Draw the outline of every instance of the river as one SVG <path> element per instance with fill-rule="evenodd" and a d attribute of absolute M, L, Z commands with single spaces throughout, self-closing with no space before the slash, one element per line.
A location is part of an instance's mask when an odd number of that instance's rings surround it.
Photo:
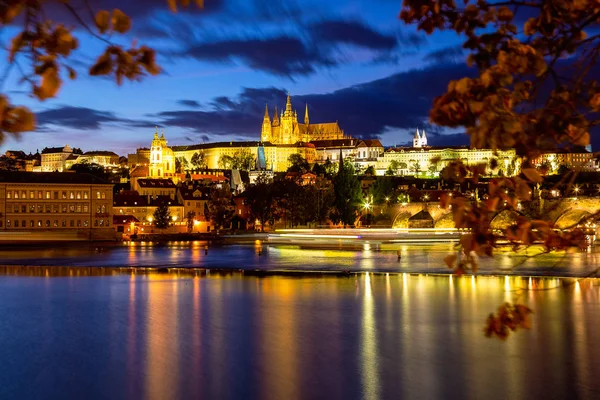
<path fill-rule="evenodd" d="M 596 377 L 600 369 L 600 288 L 597 279 L 524 278 L 516 276 L 465 276 L 410 274 L 400 270 L 431 268 L 448 248 L 407 249 L 400 263 L 384 250 L 372 251 L 279 248 L 264 250 L 260 256 L 254 246 L 211 247 L 205 256 L 203 246 L 166 248 L 126 246 L 109 249 L 79 248 L 32 249 L 29 258 L 15 250 L 4 260 L 29 262 L 38 256 L 38 263 L 55 267 L 37 268 L 6 266 L 0 269 L 0 399 L 167 399 L 190 398 L 221 399 L 421 399 L 446 398 L 465 399 L 598 398 L 600 386 Z M 381 273 L 324 274 L 249 276 L 243 271 L 174 270 L 166 273 L 153 270 L 89 268 L 94 265 L 141 265 L 153 260 L 152 265 L 234 265 L 240 269 L 266 265 L 282 269 L 309 265 L 311 270 L 372 269 Z M 483 337 L 484 318 L 504 301 L 519 301 L 534 309 L 532 329 L 513 333 L 506 342 Z M 59 268 L 68 261 L 75 266 Z M 101 261 L 87 255 L 93 251 Z"/>

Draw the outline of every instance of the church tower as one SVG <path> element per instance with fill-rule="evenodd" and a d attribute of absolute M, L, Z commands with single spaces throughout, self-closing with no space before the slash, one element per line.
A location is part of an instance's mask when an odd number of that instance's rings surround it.
<path fill-rule="evenodd" d="M 261 141 L 264 142 L 268 142 L 272 141 L 272 132 L 271 130 L 272 126 L 269 114 L 268 113 L 268 105 L 266 105 L 265 108 L 265 112 L 262 126 Z"/>
<path fill-rule="evenodd" d="M 422 130 L 421 140 L 420 142 L 422 147 L 426 147 L 428 146 L 426 134 L 424 130 Z"/>
<path fill-rule="evenodd" d="M 162 142 L 164 139 L 164 133 L 162 138 L 163 139 L 159 138 L 158 131 L 158 126 L 157 126 L 152 142 L 151 146 L 150 159 L 150 177 L 161 177 L 163 173 L 162 166 Z"/>
<path fill-rule="evenodd" d="M 413 147 L 418 148 L 422 147 L 421 146 L 421 136 L 420 136 L 418 128 L 417 127 L 415 134 L 413 138 Z"/>

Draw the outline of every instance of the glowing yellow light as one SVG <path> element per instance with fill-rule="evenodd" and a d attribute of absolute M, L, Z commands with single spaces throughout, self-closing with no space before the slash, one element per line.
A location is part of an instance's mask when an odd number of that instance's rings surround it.
<path fill-rule="evenodd" d="M 201 222 L 197 220 L 194 220 L 194 225 L 200 225 Z"/>
<path fill-rule="evenodd" d="M 152 223 L 151 222 L 153 221 L 153 217 L 148 217 L 148 222 Z"/>
<path fill-rule="evenodd" d="M 172 220 L 175 221 L 177 220 L 177 216 L 172 216 Z"/>

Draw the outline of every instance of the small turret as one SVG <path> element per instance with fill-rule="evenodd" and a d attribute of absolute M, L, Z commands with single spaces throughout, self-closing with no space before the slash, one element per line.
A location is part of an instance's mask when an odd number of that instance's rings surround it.
<path fill-rule="evenodd" d="M 273 120 L 273 124 L 271 125 L 275 127 L 278 126 L 279 126 L 280 122 L 279 120 L 279 116 L 278 111 L 276 106 L 275 108 Z"/>
<path fill-rule="evenodd" d="M 159 140 L 158 131 L 158 130 L 159 129 L 157 125 L 156 128 L 153 140 Z"/>

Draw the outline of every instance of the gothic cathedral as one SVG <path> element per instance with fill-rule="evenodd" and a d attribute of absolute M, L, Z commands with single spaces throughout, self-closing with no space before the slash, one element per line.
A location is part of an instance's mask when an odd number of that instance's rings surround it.
<path fill-rule="evenodd" d="M 276 107 L 272 122 L 266 105 L 261 136 L 261 141 L 276 144 L 294 144 L 298 142 L 308 142 L 318 140 L 331 140 L 348 138 L 339 126 L 337 122 L 314 124 L 310 124 L 307 104 L 303 124 L 298 122 L 298 117 L 297 112 L 292 109 L 291 99 L 288 93 L 285 111 L 279 115 Z"/>

